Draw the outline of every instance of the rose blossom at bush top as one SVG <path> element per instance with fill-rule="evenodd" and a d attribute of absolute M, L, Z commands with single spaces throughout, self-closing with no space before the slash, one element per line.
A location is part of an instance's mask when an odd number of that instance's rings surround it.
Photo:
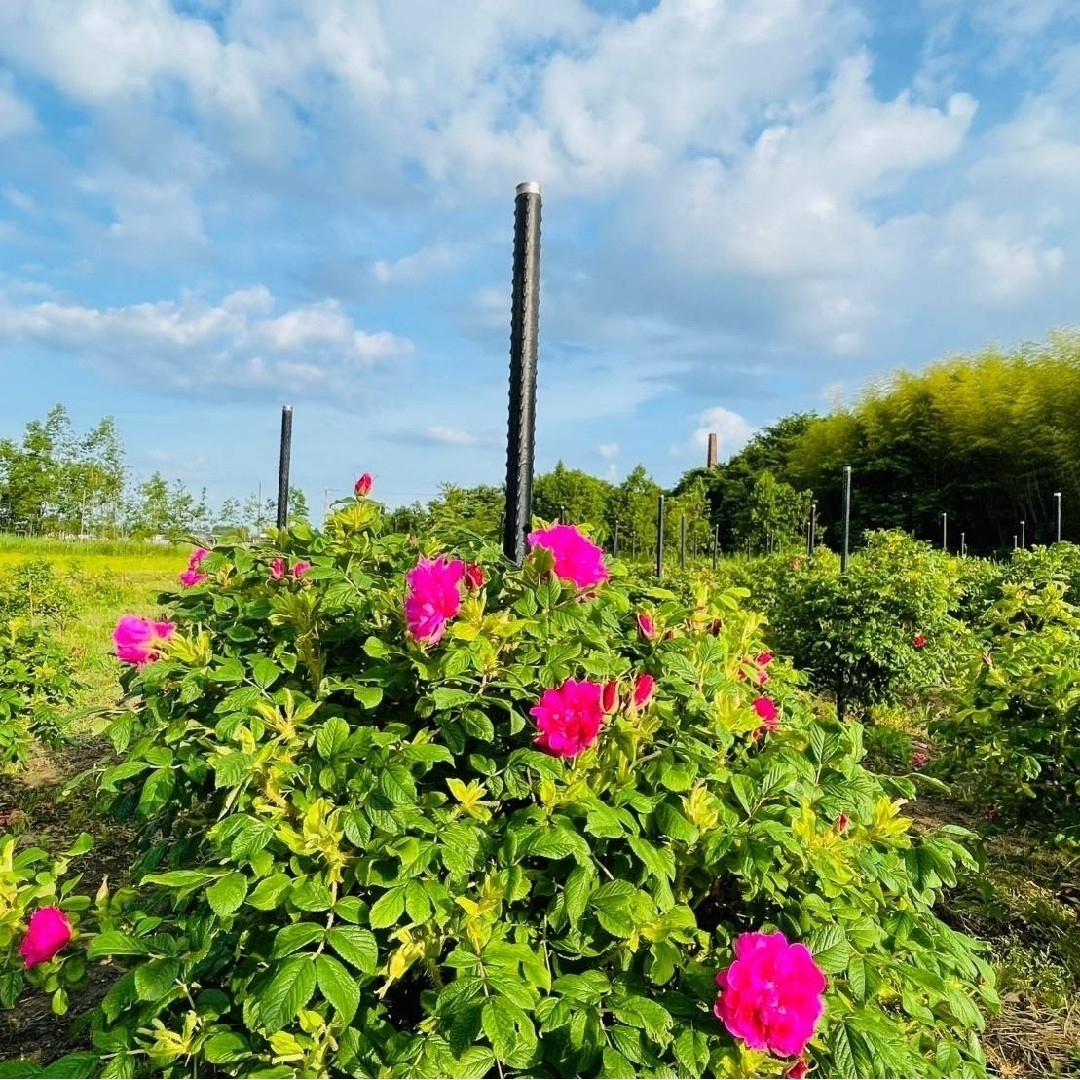
<path fill-rule="evenodd" d="M 292 568 L 291 572 L 294 578 L 299 579 L 311 569 L 312 564 L 309 562 L 301 560 L 296 563 Z"/>
<path fill-rule="evenodd" d="M 410 634 L 421 644 L 435 644 L 441 639 L 448 621 L 457 615 L 461 607 L 462 599 L 459 586 L 465 576 L 465 563 L 461 560 L 446 561 L 448 556 L 441 554 L 431 561 L 422 556 L 416 567 L 406 574 L 405 616 Z"/>
<path fill-rule="evenodd" d="M 651 699 L 655 685 L 655 680 L 653 676 L 646 673 L 639 675 L 635 681 L 634 689 L 632 698 L 634 706 L 641 708 L 648 704 Z"/>
<path fill-rule="evenodd" d="M 373 484 L 373 479 L 370 473 L 363 473 L 356 481 L 354 485 L 354 493 L 357 498 L 362 498 L 367 496 L 371 491 Z"/>
<path fill-rule="evenodd" d="M 761 719 L 766 730 L 773 731 L 778 727 L 778 710 L 776 704 L 769 697 L 759 697 L 751 704 L 754 710 Z"/>
<path fill-rule="evenodd" d="M 122 616 L 113 632 L 113 639 L 117 657 L 122 661 L 142 666 L 160 657 L 161 653 L 159 647 L 167 641 L 175 631 L 175 625 L 168 622 L 156 622 L 141 616 L 129 614 Z"/>
<path fill-rule="evenodd" d="M 286 571 L 286 560 L 282 558 L 276 558 L 271 562 L 270 571 L 270 575 L 272 579 L 277 580 L 284 578 Z"/>
<path fill-rule="evenodd" d="M 648 613 L 642 612 L 636 616 L 639 631 L 643 638 L 647 640 L 653 640 L 657 634 L 655 623 L 652 617 Z"/>
<path fill-rule="evenodd" d="M 546 690 L 537 706 L 530 710 L 541 733 L 535 741 L 538 747 L 556 757 L 574 757 L 595 742 L 604 718 L 602 699 L 604 687 L 597 683 L 570 678 L 560 688 Z"/>
<path fill-rule="evenodd" d="M 67 916 L 59 909 L 53 906 L 48 906 L 35 911 L 31 917 L 26 935 L 20 945 L 20 952 L 23 957 L 26 970 L 51 959 L 68 944 L 72 937 L 73 931 Z"/>
<path fill-rule="evenodd" d="M 479 591 L 485 583 L 485 577 L 483 569 L 479 565 L 468 563 L 465 568 L 464 579 L 467 588 L 471 591 Z"/>
<path fill-rule="evenodd" d="M 571 582 L 581 589 L 593 587 L 607 580 L 609 573 L 604 563 L 602 548 L 588 539 L 575 526 L 559 524 L 542 530 L 536 530 L 529 534 L 528 539 L 531 548 L 543 547 L 550 551 L 554 558 L 554 572 L 560 579 Z"/>
<path fill-rule="evenodd" d="M 824 1012 L 823 995 L 827 982 L 806 946 L 800 943 L 789 944 L 783 932 L 768 933 L 754 932 L 741 934 L 734 942 L 735 961 L 716 976 L 720 994 L 713 1011 L 732 1035 L 743 1040 L 750 1049 L 765 1050 L 780 1056 L 794 1056 L 802 1054 Z"/>
<path fill-rule="evenodd" d="M 207 548 L 199 547 L 191 555 L 186 569 L 179 577 L 180 583 L 186 587 L 196 586 L 207 580 L 207 575 L 199 570 L 202 561 L 209 553 Z"/>

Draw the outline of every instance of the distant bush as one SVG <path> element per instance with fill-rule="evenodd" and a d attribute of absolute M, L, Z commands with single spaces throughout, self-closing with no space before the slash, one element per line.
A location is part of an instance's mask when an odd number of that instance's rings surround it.
<path fill-rule="evenodd" d="M 40 621 L 62 623 L 71 617 L 76 609 L 75 597 L 65 583 L 57 576 L 51 563 L 45 559 L 31 558 L 19 563 L 0 577 L 0 619 L 19 617 L 35 622 Z"/>

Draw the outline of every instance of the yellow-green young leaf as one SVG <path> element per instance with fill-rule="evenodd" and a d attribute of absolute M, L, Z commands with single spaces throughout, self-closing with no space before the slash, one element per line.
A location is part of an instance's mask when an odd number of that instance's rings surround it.
<path fill-rule="evenodd" d="M 263 1027 L 269 1032 L 276 1032 L 293 1021 L 300 1009 L 307 1005 L 316 990 L 316 968 L 308 956 L 291 956 L 280 966 L 259 998 L 259 1014 Z"/>
<path fill-rule="evenodd" d="M 326 941 L 346 962 L 365 974 L 372 975 L 378 970 L 378 948 L 375 936 L 367 929 L 356 926 L 334 926 L 326 933 Z"/>
<path fill-rule="evenodd" d="M 405 889 L 403 885 L 387 890 L 371 908 L 369 915 L 369 924 L 374 929 L 386 928 L 395 925 L 405 910 Z"/>
<path fill-rule="evenodd" d="M 270 687 L 281 674 L 281 670 L 275 663 L 265 656 L 255 656 L 251 663 L 253 679 L 259 687 L 266 689 Z"/>
<path fill-rule="evenodd" d="M 286 875 L 279 873 L 260 881 L 247 897 L 246 903 L 258 910 L 267 911 L 275 909 L 292 882 L 292 879 Z"/>
<path fill-rule="evenodd" d="M 244 874 L 237 872 L 226 875 L 206 889 L 206 898 L 214 912 L 222 917 L 232 914 L 242 905 L 247 894 L 248 883 Z"/>
<path fill-rule="evenodd" d="M 516 1011 L 510 1003 L 501 998 L 493 998 L 484 1005 L 481 1017 L 482 1028 L 494 1051 L 496 1058 L 505 1061 L 514 1055 L 517 1039 L 515 1021 Z"/>
<path fill-rule="evenodd" d="M 246 1041 L 242 1036 L 234 1032 L 218 1032 L 210 1037 L 203 1046 L 203 1053 L 207 1061 L 212 1064 L 222 1064 L 240 1061 L 249 1055 L 250 1050 Z"/>
<path fill-rule="evenodd" d="M 337 1011 L 345 1024 L 351 1023 L 359 1006 L 360 992 L 358 984 L 341 963 L 333 957 L 323 953 L 316 958 L 316 971 L 319 990 Z"/>

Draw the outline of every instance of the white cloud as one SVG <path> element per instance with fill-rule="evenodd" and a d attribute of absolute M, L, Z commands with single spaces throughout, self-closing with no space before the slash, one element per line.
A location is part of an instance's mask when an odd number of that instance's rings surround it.
<path fill-rule="evenodd" d="M 695 448 L 701 451 L 701 464 L 705 463 L 709 435 L 714 432 L 717 436 L 719 461 L 726 460 L 743 448 L 753 435 L 756 429 L 739 414 L 722 406 L 714 406 L 702 412 L 697 419 L 697 426 L 692 435 L 690 448 Z"/>
<path fill-rule="evenodd" d="M 34 112 L 28 104 L 19 97 L 14 87 L 14 81 L 8 73 L 0 70 L 0 138 L 32 130 L 36 127 Z"/>
<path fill-rule="evenodd" d="M 226 390 L 242 393 L 277 388 L 299 396 L 353 395 L 370 366 L 406 354 L 412 343 L 385 331 L 370 333 L 358 329 L 336 303 L 329 301 L 295 308 L 274 316 L 275 299 L 265 287 L 259 286 L 227 295 L 214 305 L 193 294 L 183 294 L 179 301 L 163 301 L 100 309 L 52 298 L 36 304 L 15 304 L 0 295 L 0 340 L 9 344 L 25 342 L 89 358 L 118 377 L 163 389 L 204 394 Z"/>
<path fill-rule="evenodd" d="M 442 274 L 459 266 L 468 254 L 467 246 L 439 243 L 422 249 L 393 261 L 379 260 L 373 265 L 373 274 L 380 284 L 395 284 L 412 285 L 420 283 L 432 276 Z"/>
<path fill-rule="evenodd" d="M 434 425 L 427 428 L 424 433 L 427 439 L 438 444 L 469 447 L 479 445 L 484 441 L 467 431 L 443 425 Z"/>
<path fill-rule="evenodd" d="M 601 457 L 607 461 L 613 461 L 618 457 L 620 448 L 617 442 L 601 443 L 597 448 Z"/>

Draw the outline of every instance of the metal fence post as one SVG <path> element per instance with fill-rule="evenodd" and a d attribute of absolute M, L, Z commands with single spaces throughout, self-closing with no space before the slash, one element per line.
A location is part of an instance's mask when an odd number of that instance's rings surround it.
<path fill-rule="evenodd" d="M 526 555 L 526 537 L 531 524 L 535 439 L 536 390 L 539 322 L 539 276 L 541 197 L 539 183 L 525 182 L 516 187 L 510 342 L 510 380 L 503 550 L 508 560 L 520 564 Z"/>
<path fill-rule="evenodd" d="M 282 406 L 279 453 L 277 510 L 276 528 L 281 529 L 286 527 L 288 519 L 289 478 L 290 472 L 293 408 L 291 406 Z"/>
<path fill-rule="evenodd" d="M 1062 539 L 1062 492 L 1055 492 L 1054 497 L 1056 505 L 1056 540 L 1059 544 Z"/>
<path fill-rule="evenodd" d="M 846 573 L 848 564 L 851 490 L 852 466 L 845 466 L 843 472 L 843 512 L 841 574 Z"/>
<path fill-rule="evenodd" d="M 680 570 L 685 571 L 686 567 L 687 535 L 687 525 L 685 513 L 683 514 L 680 521 Z"/>
<path fill-rule="evenodd" d="M 660 495 L 658 499 L 657 522 L 657 530 L 655 554 L 655 571 L 657 578 L 662 577 L 663 569 L 664 515 L 664 496 Z"/>

